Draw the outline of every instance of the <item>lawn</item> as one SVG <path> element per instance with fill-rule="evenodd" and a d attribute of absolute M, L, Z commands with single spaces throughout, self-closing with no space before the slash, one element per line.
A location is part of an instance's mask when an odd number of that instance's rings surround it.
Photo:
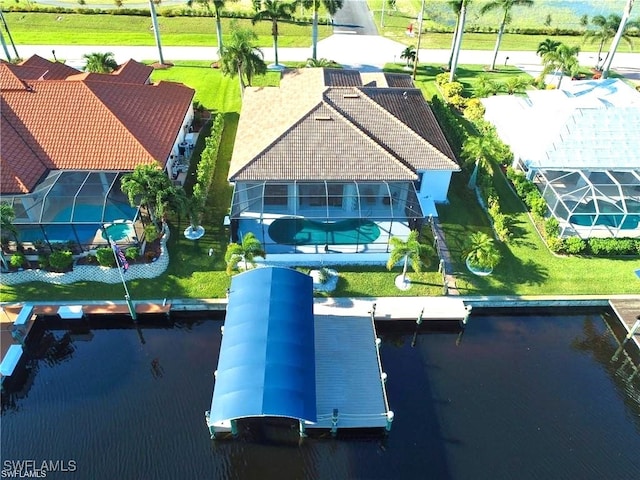
<path fill-rule="evenodd" d="M 14 40 L 17 45 L 108 45 L 147 46 L 155 44 L 150 18 L 142 16 L 98 15 L 39 13 L 15 13 L 9 12 L 4 14 Z M 217 46 L 215 25 L 215 20 L 211 17 L 162 17 L 158 18 L 162 46 Z M 279 22 L 279 32 L 278 43 L 279 47 L 309 47 L 311 43 L 311 25 L 288 22 Z M 222 18 L 223 43 L 229 31 L 232 21 L 237 21 L 240 26 L 252 28 L 258 36 L 257 45 L 261 47 L 272 47 L 271 22 L 263 21 L 252 25 L 250 20 Z M 319 39 L 325 38 L 331 34 L 330 26 L 319 25 Z"/>

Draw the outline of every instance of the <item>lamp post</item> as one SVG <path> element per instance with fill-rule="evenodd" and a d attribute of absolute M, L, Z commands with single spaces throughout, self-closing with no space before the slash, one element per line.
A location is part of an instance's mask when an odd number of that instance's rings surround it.
<path fill-rule="evenodd" d="M 381 28 L 384 27 L 384 16 L 385 2 L 388 0 L 382 0 L 381 20 L 380 23 Z"/>
<path fill-rule="evenodd" d="M 423 24 L 423 16 L 424 6 L 425 0 L 422 0 L 421 5 L 418 21 L 419 25 L 418 26 L 419 31 L 418 32 L 418 39 L 415 59 L 414 61 L 412 79 L 415 80 L 416 78 L 417 67 L 419 60 L 419 53 L 421 42 L 421 36 Z"/>

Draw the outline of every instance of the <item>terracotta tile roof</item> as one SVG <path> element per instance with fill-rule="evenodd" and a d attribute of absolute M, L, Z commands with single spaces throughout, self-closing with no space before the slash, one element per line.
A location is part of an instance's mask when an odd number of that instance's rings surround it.
<path fill-rule="evenodd" d="M 359 180 L 414 180 L 418 177 L 413 171 L 341 115 L 322 101 L 313 108 L 250 163 L 247 168 L 236 173 L 234 180 L 250 180 L 258 178 L 265 180 L 351 180 L 356 175 Z"/>
<path fill-rule="evenodd" d="M 319 179 L 350 180 L 415 179 L 417 170 L 460 170 L 430 109 L 419 90 L 365 87 L 331 88 L 325 87 L 326 69 L 302 69 L 285 73 L 279 88 L 252 89 L 245 94 L 229 175 L 230 181 L 279 179 L 296 180 Z M 354 78 L 350 75 L 332 77 L 332 81 Z M 315 119 L 318 115 L 332 118 L 324 121 Z"/>
<path fill-rule="evenodd" d="M 133 60 L 129 60 L 120 66 L 111 74 L 98 73 L 80 72 L 76 71 L 74 75 L 70 75 L 65 79 L 72 81 L 84 81 L 109 82 L 139 84 L 143 84 L 147 83 L 153 71 L 153 67 L 142 64 Z"/>
<path fill-rule="evenodd" d="M 161 82 L 156 85 L 130 84 L 106 82 L 54 80 L 37 80 L 29 82 L 30 90 L 12 74 L 12 68 L 3 63 L 0 67 L 0 88 L 2 92 L 2 112 L 1 119 L 2 147 L 0 151 L 2 194 L 25 193 L 32 190 L 40 179 L 51 169 L 90 170 L 133 170 L 137 164 L 157 163 L 164 168 L 195 92 L 191 89 L 177 83 Z"/>
<path fill-rule="evenodd" d="M 44 70 L 43 74 L 36 77 L 32 77 L 32 79 L 37 79 L 41 77 L 46 80 L 61 80 L 66 78 L 71 75 L 74 75 L 80 73 L 76 69 L 59 62 L 52 62 L 44 58 L 37 55 L 36 54 L 19 64 L 23 67 L 29 67 L 38 68 Z"/>

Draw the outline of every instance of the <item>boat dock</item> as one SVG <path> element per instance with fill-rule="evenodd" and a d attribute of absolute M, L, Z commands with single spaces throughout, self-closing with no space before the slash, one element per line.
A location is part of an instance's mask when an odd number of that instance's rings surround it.
<path fill-rule="evenodd" d="M 626 338 L 630 340 L 631 338 L 640 349 L 640 298 L 631 298 L 627 299 L 617 299 L 609 301 L 610 306 L 625 328 L 628 334 Z"/>
<path fill-rule="evenodd" d="M 465 324 L 471 312 L 471 307 L 465 304 L 462 299 L 454 297 L 404 297 L 400 299 L 396 297 L 385 297 L 381 298 L 314 298 L 314 314 L 321 315 L 372 317 L 376 322 L 393 321 L 410 321 L 420 323 L 424 321 L 449 321 Z"/>
<path fill-rule="evenodd" d="M 14 372 L 23 354 L 23 348 L 29 333 L 33 327 L 36 317 L 36 313 L 33 305 L 28 303 L 23 305 L 9 306 L 3 306 L 0 318 L 0 384 L 3 384 L 5 378 L 11 376 Z"/>
<path fill-rule="evenodd" d="M 378 351 L 379 346 L 374 325 L 369 317 L 323 315 L 314 315 L 315 337 L 315 364 L 316 400 L 317 422 L 304 424 L 307 429 L 324 429 L 334 431 L 345 428 L 386 428 L 391 422 L 388 416 L 390 412 L 385 387 L 386 375 L 383 371 Z"/>

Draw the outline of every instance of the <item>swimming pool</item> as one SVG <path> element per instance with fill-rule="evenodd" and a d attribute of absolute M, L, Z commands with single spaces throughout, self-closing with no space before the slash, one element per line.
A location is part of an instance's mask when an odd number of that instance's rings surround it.
<path fill-rule="evenodd" d="M 373 243 L 380 237 L 380 229 L 375 223 L 369 220 L 357 219 L 351 219 L 332 222 L 321 222 L 295 217 L 283 217 L 273 221 L 269 227 L 268 232 L 271 239 L 280 244 L 287 245 L 349 245 Z"/>
<path fill-rule="evenodd" d="M 601 214 L 597 216 L 595 212 L 596 208 L 593 199 L 585 204 L 579 204 L 573 212 L 568 221 L 573 224 L 586 227 L 598 225 L 627 230 L 637 229 L 640 224 L 640 203 L 632 200 L 626 200 L 628 214 L 623 223 L 622 221 L 624 214 L 615 204 L 603 201 L 599 202 Z"/>
<path fill-rule="evenodd" d="M 105 207 L 104 218 L 102 217 L 103 209 L 103 205 L 87 204 L 77 204 L 74 210 L 69 206 L 57 212 L 53 220 L 55 222 L 112 222 L 119 219 L 134 220 L 138 209 L 125 204 L 120 203 L 118 204 L 109 204 Z M 73 210 L 73 219 L 71 217 Z"/>
<path fill-rule="evenodd" d="M 102 236 L 106 241 L 109 237 L 115 241 L 126 240 L 124 239 L 131 240 L 136 237 L 135 229 L 131 223 L 123 222 L 119 222 L 117 223 L 113 223 L 107 226 L 102 232 Z"/>
<path fill-rule="evenodd" d="M 640 407 L 639 403 L 640 377 L 628 382 L 629 373 L 619 370 L 625 359 L 612 361 L 617 345 L 600 310 L 577 313 L 571 310 L 542 313 L 480 315 L 475 308 L 464 334 L 424 331 L 412 342 L 413 331 L 380 328 L 382 365 L 388 375 L 387 390 L 395 419 L 389 436 L 340 440 L 308 438 L 300 444 L 280 446 L 265 441 L 210 441 L 203 414 L 209 408 L 221 338 L 221 318 L 188 315 L 171 320 L 144 320 L 135 326 L 125 317 L 61 324 L 40 333 L 41 341 L 26 352 L 28 377 L 21 390 L 2 392 L 2 460 L 76 460 L 78 478 L 229 479 L 274 478 L 325 479 L 375 478 L 380 479 L 477 479 L 636 478 L 640 467 Z"/>

